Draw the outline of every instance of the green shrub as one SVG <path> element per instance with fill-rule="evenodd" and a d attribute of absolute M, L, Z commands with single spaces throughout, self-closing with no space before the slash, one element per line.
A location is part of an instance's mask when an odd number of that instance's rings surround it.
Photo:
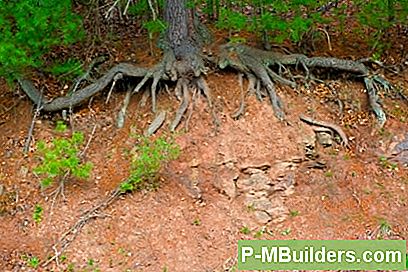
<path fill-rule="evenodd" d="M 235 32 L 236 31 L 240 31 L 245 29 L 247 24 L 247 17 L 244 15 L 238 12 L 226 9 L 227 8 L 222 8 L 220 12 L 220 15 L 217 24 L 218 27 L 222 29 L 227 29 L 227 30 Z"/>
<path fill-rule="evenodd" d="M 62 0 L 58 1 L 48 0 L 23 0 L 19 1 L 0 1 L 0 76 L 5 77 L 9 82 L 22 75 L 30 69 L 37 69 L 43 66 L 43 62 L 42 57 L 51 50 L 54 46 L 71 44 L 79 40 L 83 35 L 81 18 L 72 12 L 70 0 Z"/>
<path fill-rule="evenodd" d="M 179 157 L 179 146 L 171 139 L 165 137 L 161 137 L 154 140 L 149 139 L 148 137 L 140 136 L 138 139 L 136 147 L 131 151 L 131 169 L 129 178 L 119 186 L 123 192 L 130 191 L 149 187 L 154 189 L 157 185 L 157 182 L 159 171 L 164 164 Z"/>
<path fill-rule="evenodd" d="M 397 24 L 406 25 L 408 16 L 408 1 L 406 0 L 397 1 L 393 0 L 379 0 L 367 1 L 359 0 L 354 3 L 360 7 L 357 17 L 362 29 L 368 30 L 367 41 L 374 51 L 373 56 L 374 59 L 379 59 L 384 50 L 388 49 L 391 45 L 391 41 L 384 40 L 384 36 L 390 27 Z"/>
<path fill-rule="evenodd" d="M 45 68 L 45 70 L 53 75 L 69 80 L 71 80 L 84 74 L 85 72 L 83 69 L 82 64 L 81 62 L 75 59 L 68 59 L 68 60 L 61 62 L 63 61 L 58 60 L 49 66 Z"/>
<path fill-rule="evenodd" d="M 42 186 L 46 187 L 52 184 L 55 180 L 62 181 L 69 177 L 73 177 L 85 179 L 89 177 L 93 165 L 89 162 L 83 164 L 78 154 L 85 138 L 82 132 L 74 132 L 70 138 L 60 137 L 54 138 L 50 144 L 42 140 L 37 143 L 37 151 L 42 162 L 34 169 L 34 173 L 45 177 L 41 181 Z M 63 130 L 65 125 L 59 121 L 56 130 L 59 131 Z"/>

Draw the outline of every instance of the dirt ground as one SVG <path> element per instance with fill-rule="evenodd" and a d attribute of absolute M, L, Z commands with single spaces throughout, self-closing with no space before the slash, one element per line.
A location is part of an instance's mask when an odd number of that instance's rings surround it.
<path fill-rule="evenodd" d="M 393 148 L 403 140 L 408 131 L 408 108 L 406 102 L 392 98 L 383 92 L 384 107 L 390 118 L 382 131 L 375 130 L 375 120 L 369 110 L 362 83 L 351 78 L 336 78 L 327 80 L 337 92 L 337 97 L 328 86 L 318 85 L 296 90 L 281 87 L 278 92 L 284 102 L 289 124 L 278 122 L 268 101 L 260 102 L 254 97 L 248 97 L 245 115 L 236 121 L 230 116 L 239 106 L 239 90 L 237 77 L 232 71 L 218 71 L 207 76 L 213 95 L 216 113 L 221 122 L 219 129 L 214 124 L 204 96 L 198 100 L 187 132 L 180 128 L 175 138 L 181 149 L 180 157 L 165 167 L 161 173 L 160 187 L 154 191 L 135 192 L 124 196 L 102 211 L 104 216 L 88 222 L 63 254 L 64 258 L 45 267 L 31 268 L 29 260 L 35 256 L 42 262 L 54 254 L 52 246 L 79 218 L 82 213 L 104 199 L 129 173 L 129 162 L 125 154 L 135 143 L 132 133 L 142 133 L 153 118 L 149 103 L 144 107 L 139 106 L 140 96 L 133 96 L 129 109 L 124 129 L 115 128 L 115 118 L 125 94 L 119 90 L 114 93 L 109 103 L 105 104 L 106 93 L 98 95 L 92 102 L 74 110 L 74 130 L 82 131 L 87 139 L 92 138 L 85 157 L 95 165 L 88 181 L 73 180 L 65 186 L 65 202 L 61 198 L 53 206 L 49 191 L 41 191 L 39 180 L 32 171 L 37 162 L 34 142 L 26 155 L 22 151 L 32 119 L 32 103 L 1 81 L 2 94 L 0 98 L 3 113 L 0 117 L 0 234 L 0 271 L 234 271 L 237 253 L 237 241 L 243 239 L 408 239 L 408 172 L 400 165 L 395 165 L 392 159 Z M 301 114 L 342 126 L 351 142 L 347 148 L 335 142 L 325 149 L 317 140 L 312 127 L 298 120 Z M 35 122 L 34 141 L 54 137 L 55 122 L 61 118 L 60 113 L 43 115 Z M 159 95 L 159 107 L 170 112 L 175 110 L 179 102 L 162 90 Z M 32 218 L 35 204 L 40 204 L 44 210 L 42 223 L 36 224 Z M 391 80 L 395 85 L 408 87 L 408 75 L 401 75 Z M 345 105 L 341 115 L 337 102 L 340 99 Z M 168 133 L 169 119 L 159 134 Z M 308 153 L 312 144 L 312 154 Z"/>

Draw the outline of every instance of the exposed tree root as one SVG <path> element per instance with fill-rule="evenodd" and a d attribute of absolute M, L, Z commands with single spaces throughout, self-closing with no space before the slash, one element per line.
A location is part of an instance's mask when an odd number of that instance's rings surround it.
<path fill-rule="evenodd" d="M 362 62 L 326 57 L 310 57 L 300 54 L 293 54 L 287 55 L 275 52 L 265 51 L 238 44 L 229 44 L 221 46 L 219 63 L 220 69 L 229 66 L 243 73 L 248 77 L 250 89 L 253 89 L 254 81 L 254 77 L 260 80 L 263 86 L 267 91 L 273 108 L 277 117 L 282 120 L 284 119 L 284 114 L 281 102 L 275 91 L 274 82 L 278 82 L 293 87 L 297 86 L 293 78 L 289 79 L 284 78 L 281 74 L 282 69 L 286 70 L 287 65 L 301 66 L 305 71 L 307 81 L 311 76 L 309 70 L 311 68 L 327 68 L 349 72 L 363 78 L 368 95 L 370 105 L 377 118 L 380 127 L 382 127 L 386 121 L 386 116 L 380 105 L 379 99 L 377 93 L 380 86 L 384 88 L 391 88 L 391 85 L 384 79 L 377 75 L 371 76 L 368 69 Z M 279 74 L 274 72 L 271 67 L 279 67 Z M 258 99 L 261 94 L 257 91 Z"/>
<path fill-rule="evenodd" d="M 243 77 L 242 73 L 239 73 L 238 78 L 239 78 L 240 96 L 240 105 L 237 111 L 230 116 L 235 119 L 236 119 L 240 117 L 244 112 L 245 108 L 245 94 L 243 88 Z"/>
<path fill-rule="evenodd" d="M 19 79 L 18 81 L 23 90 L 34 103 L 40 106 L 41 110 L 46 111 L 57 111 L 76 106 L 84 102 L 98 92 L 105 89 L 110 83 L 111 85 L 106 102 L 108 102 L 112 92 L 118 81 L 122 80 L 126 80 L 126 77 L 135 77 L 141 79 L 134 89 L 127 92 L 125 96 L 123 104 L 117 116 L 117 126 L 120 128 L 124 126 L 126 112 L 132 95 L 139 92 L 149 80 L 151 80 L 150 95 L 153 113 L 157 111 L 157 95 L 158 83 L 161 81 L 176 81 L 175 95 L 182 101 L 170 126 L 170 130 L 174 131 L 180 123 L 185 114 L 190 102 L 190 95 L 191 89 L 197 89 L 205 95 L 208 101 L 215 122 L 217 119 L 214 113 L 209 89 L 204 79 L 201 75 L 204 70 L 203 62 L 200 56 L 191 56 L 187 59 L 193 59 L 196 65 L 192 65 L 185 60 L 177 60 L 171 51 L 167 51 L 164 56 L 162 61 L 152 68 L 148 69 L 139 67 L 126 63 L 122 63 L 117 65 L 111 69 L 102 77 L 92 84 L 82 89 L 65 96 L 49 100 L 47 99 L 36 89 L 31 81 L 27 79 Z M 153 133 L 164 123 L 166 115 L 159 114 L 146 133 L 150 135 Z"/>
<path fill-rule="evenodd" d="M 164 111 L 160 111 L 157 115 L 153 121 L 149 126 L 145 133 L 146 136 L 150 136 L 154 134 L 163 124 L 165 120 L 166 116 L 166 112 Z"/>
<path fill-rule="evenodd" d="M 194 111 L 195 104 L 198 96 L 198 92 L 197 88 L 194 88 L 193 90 L 192 99 L 192 103 L 191 101 L 189 109 L 185 123 L 185 128 L 187 132 L 189 129 L 189 123 L 191 119 L 192 115 Z"/>
<path fill-rule="evenodd" d="M 175 95 L 181 102 L 170 127 L 171 132 L 175 130 L 183 119 L 187 112 L 192 99 L 191 91 L 196 90 L 207 98 L 208 104 L 215 124 L 220 125 L 214 110 L 209 88 L 203 77 L 205 70 L 202 57 L 197 53 L 188 54 L 185 59 L 177 59 L 171 50 L 167 50 L 161 62 L 149 69 L 139 67 L 126 63 L 122 63 L 115 66 L 99 79 L 90 85 L 69 95 L 48 100 L 36 89 L 30 80 L 24 79 L 18 80 L 23 90 L 35 104 L 41 105 L 41 111 L 56 111 L 76 106 L 82 103 L 111 84 L 107 100 L 118 81 L 131 77 L 140 78 L 139 82 L 133 90 L 127 92 L 121 109 L 117 118 L 117 127 L 123 127 L 128 106 L 132 95 L 138 92 L 150 81 L 150 95 L 153 113 L 157 111 L 157 94 L 159 82 L 164 81 L 176 82 Z M 335 69 L 352 73 L 363 78 L 368 95 L 369 103 L 378 120 L 380 127 L 384 125 L 387 117 L 381 107 L 377 93 L 380 86 L 384 88 L 391 88 L 390 84 L 384 79 L 379 76 L 370 74 L 366 66 L 360 62 L 333 58 L 315 57 L 310 58 L 300 54 L 291 54 L 287 55 L 279 53 L 261 50 L 238 44 L 221 45 L 218 65 L 222 68 L 229 66 L 241 73 L 245 74 L 249 81 L 247 93 L 255 93 L 258 99 L 262 100 L 263 90 L 265 90 L 273 108 L 276 116 L 280 121 L 285 119 L 284 107 L 276 92 L 275 83 L 285 84 L 295 89 L 296 85 L 295 78 L 286 66 L 299 66 L 304 69 L 306 81 L 313 78 L 308 69 L 317 67 Z M 240 107 L 233 117 L 238 118 L 244 111 L 246 94 L 241 91 L 241 98 Z M 158 129 L 164 122 L 165 116 L 159 115 L 159 119 L 153 122 L 154 126 L 149 129 L 149 134 Z M 190 119 L 194 107 L 191 106 L 186 120 Z M 278 68 L 276 73 L 273 68 Z M 284 77 L 289 74 L 289 78 Z"/>
<path fill-rule="evenodd" d="M 75 92 L 71 95 L 60 97 L 53 99 L 49 100 L 42 96 L 40 92 L 36 89 L 31 81 L 26 79 L 19 79 L 18 81 L 23 90 L 28 96 L 35 104 L 41 104 L 42 111 L 57 111 L 71 107 L 76 106 L 84 102 L 98 92 L 102 90 L 109 84 L 113 81 L 114 77 L 118 74 L 123 74 L 124 76 L 135 77 L 143 77 L 147 74 L 147 70 L 143 68 L 137 67 L 133 65 L 125 63 L 122 63 L 117 65 L 107 72 L 107 73 L 94 83 L 82 89 Z"/>
<path fill-rule="evenodd" d="M 176 89 L 180 88 L 182 93 L 182 101 L 176 113 L 176 114 L 175 118 L 170 126 L 170 131 L 174 132 L 176 128 L 179 124 L 182 118 L 188 107 L 190 98 L 190 97 L 186 79 L 180 79 L 178 82 Z"/>

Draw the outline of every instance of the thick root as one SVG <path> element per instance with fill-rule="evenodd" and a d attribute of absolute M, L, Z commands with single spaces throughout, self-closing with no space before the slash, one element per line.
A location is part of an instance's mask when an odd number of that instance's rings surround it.
<path fill-rule="evenodd" d="M 283 110 L 280 104 L 279 98 L 276 94 L 275 88 L 273 82 L 281 83 L 296 88 L 296 83 L 292 80 L 286 79 L 279 74 L 272 71 L 271 66 L 278 66 L 280 70 L 287 65 L 302 66 L 306 74 L 306 81 L 310 76 L 309 69 L 314 67 L 334 69 L 349 72 L 363 78 L 368 95 L 369 103 L 381 128 L 386 120 L 386 116 L 381 107 L 377 94 L 376 82 L 386 88 L 390 88 L 390 84 L 384 79 L 378 76 L 371 77 L 368 69 L 362 62 L 326 57 L 313 57 L 309 58 L 301 54 L 291 54 L 287 55 L 275 52 L 265 51 L 238 44 L 227 44 L 220 47 L 220 56 L 218 64 L 221 69 L 229 66 L 247 75 L 251 87 L 254 81 L 252 77 L 255 77 L 261 81 L 263 86 L 267 91 L 273 108 L 277 117 L 282 120 L 284 119 Z M 258 100 L 260 97 L 259 91 L 257 92 Z"/>
<path fill-rule="evenodd" d="M 239 78 L 240 94 L 240 105 L 237 111 L 231 115 L 232 118 L 237 119 L 244 113 L 245 107 L 245 94 L 243 88 L 243 77 L 242 73 L 239 73 L 238 78 Z M 249 86 L 250 87 L 252 87 L 253 84 L 252 82 L 252 86 L 250 83 Z"/>
<path fill-rule="evenodd" d="M 91 97 L 108 86 L 112 82 L 113 82 L 116 75 L 121 74 L 124 76 L 135 77 L 143 77 L 149 72 L 146 69 L 126 63 L 121 63 L 114 67 L 98 80 L 92 84 L 80 90 L 78 90 L 71 95 L 56 98 L 48 101 L 35 87 L 31 81 L 27 79 L 17 79 L 22 89 L 35 104 L 41 104 L 41 109 L 44 111 L 58 111 L 76 106 L 84 102 Z"/>
<path fill-rule="evenodd" d="M 178 110 L 177 110 L 175 118 L 170 126 L 170 131 L 173 132 L 174 132 L 177 127 L 180 123 L 182 118 L 188 107 L 189 103 L 190 97 L 186 80 L 184 79 L 180 79 L 179 81 L 179 85 L 180 84 L 183 96 L 183 98 Z"/>

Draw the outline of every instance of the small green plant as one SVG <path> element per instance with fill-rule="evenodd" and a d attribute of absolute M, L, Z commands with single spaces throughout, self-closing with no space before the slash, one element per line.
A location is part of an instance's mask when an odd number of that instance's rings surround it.
<path fill-rule="evenodd" d="M 194 220 L 192 224 L 196 226 L 200 226 L 201 224 L 201 220 L 197 218 L 197 219 Z"/>
<path fill-rule="evenodd" d="M 67 126 L 64 121 L 63 121 L 60 120 L 56 122 L 56 126 L 55 131 L 57 132 L 61 132 L 61 133 L 66 131 L 67 130 Z"/>
<path fill-rule="evenodd" d="M 33 268 L 36 269 L 39 265 L 40 261 L 38 257 L 34 256 L 30 258 L 27 261 L 28 265 Z"/>
<path fill-rule="evenodd" d="M 50 185 L 57 179 L 62 183 L 70 176 L 85 179 L 89 177 L 93 165 L 89 162 L 83 164 L 79 156 L 79 151 L 84 139 L 83 133 L 79 132 L 74 132 L 70 138 L 58 137 L 53 139 L 51 143 L 47 143 L 42 140 L 38 142 L 37 149 L 41 162 L 34 170 L 34 173 L 45 177 L 41 180 L 41 184 L 44 188 Z M 57 123 L 56 131 L 62 131 L 65 125 L 62 123 Z"/>
<path fill-rule="evenodd" d="M 67 265 L 67 267 L 66 271 L 70 272 L 74 272 L 75 270 L 75 264 L 73 263 L 71 263 Z"/>
<path fill-rule="evenodd" d="M 92 267 L 93 265 L 94 267 L 95 261 L 92 259 L 88 259 L 87 264 L 87 265 Z"/>
<path fill-rule="evenodd" d="M 350 154 L 347 153 L 343 155 L 343 160 L 350 160 Z"/>
<path fill-rule="evenodd" d="M 131 152 L 132 156 L 131 161 L 131 169 L 129 178 L 124 182 L 120 186 L 121 191 L 124 192 L 143 189 L 153 189 L 157 187 L 158 174 L 163 165 L 177 158 L 180 152 L 179 147 L 173 140 L 165 137 L 161 137 L 154 140 L 140 135 L 137 139 L 137 143 L 135 147 Z"/>
<path fill-rule="evenodd" d="M 240 230 L 241 233 L 246 235 L 250 234 L 251 231 L 250 230 L 247 226 L 243 226 Z"/>
<path fill-rule="evenodd" d="M 392 228 L 390 224 L 384 219 L 380 219 L 379 226 L 379 230 L 378 237 L 379 235 L 378 239 L 383 239 L 384 237 L 385 236 L 390 234 Z"/>
<path fill-rule="evenodd" d="M 379 158 L 379 162 L 382 167 L 385 168 L 386 168 L 388 163 L 388 159 L 384 156 L 380 156 Z"/>
<path fill-rule="evenodd" d="M 259 239 L 261 238 L 264 233 L 262 230 L 260 230 L 256 232 L 255 231 L 254 238 Z"/>
<path fill-rule="evenodd" d="M 67 256 L 65 255 L 61 255 L 60 257 L 60 261 L 61 263 L 66 261 L 67 260 Z"/>
<path fill-rule="evenodd" d="M 162 33 L 166 30 L 167 26 L 166 26 L 165 22 L 159 19 L 155 19 L 157 20 L 151 20 L 143 23 L 143 29 L 144 27 L 147 31 L 148 33 L 150 52 L 152 56 L 153 54 L 153 40 L 155 35 L 158 34 Z"/>
<path fill-rule="evenodd" d="M 398 164 L 393 162 L 390 162 L 387 157 L 383 156 L 380 156 L 379 158 L 379 162 L 382 168 L 387 169 L 391 171 L 395 171 L 398 170 Z"/>
<path fill-rule="evenodd" d="M 297 210 L 290 210 L 290 215 L 291 217 L 295 217 L 299 215 L 301 213 Z"/>
<path fill-rule="evenodd" d="M 88 259 L 87 264 L 87 265 L 91 270 L 93 272 L 99 272 L 101 271 L 97 266 L 94 259 L 90 258 L 92 259 Z"/>
<path fill-rule="evenodd" d="M 371 46 L 374 51 L 373 56 L 374 59 L 379 59 L 382 53 L 391 46 L 390 42 L 385 40 L 384 37 L 388 31 L 388 29 L 394 25 L 405 24 L 408 13 L 408 1 L 382 0 L 374 0 L 370 1 L 356 1 L 356 5 L 360 5 L 360 10 L 357 15 L 361 27 L 370 30 L 366 40 Z M 378 16 L 379 13 L 383 16 Z"/>
<path fill-rule="evenodd" d="M 282 234 L 280 235 L 287 236 L 291 233 L 291 228 L 288 228 L 284 230 L 280 233 Z"/>
<path fill-rule="evenodd" d="M 333 172 L 331 170 L 327 170 L 329 171 L 326 171 L 324 175 L 326 175 L 324 176 L 330 178 L 333 177 Z"/>
<path fill-rule="evenodd" d="M 124 256 L 128 255 L 127 254 L 126 250 L 124 248 L 120 247 L 118 250 L 118 253 Z"/>
<path fill-rule="evenodd" d="M 40 206 L 42 205 L 36 204 L 34 208 L 33 216 L 33 220 L 38 224 L 41 222 L 42 218 L 43 208 Z"/>
<path fill-rule="evenodd" d="M 251 203 L 247 205 L 247 211 L 250 212 L 254 212 L 256 210 L 254 205 L 255 204 Z"/>
<path fill-rule="evenodd" d="M 227 29 L 229 32 L 229 36 L 231 39 L 233 31 L 234 32 L 238 32 L 246 28 L 247 22 L 247 17 L 239 12 L 233 11 L 225 8 L 221 8 L 219 18 L 217 23 L 217 27 L 221 29 Z"/>

